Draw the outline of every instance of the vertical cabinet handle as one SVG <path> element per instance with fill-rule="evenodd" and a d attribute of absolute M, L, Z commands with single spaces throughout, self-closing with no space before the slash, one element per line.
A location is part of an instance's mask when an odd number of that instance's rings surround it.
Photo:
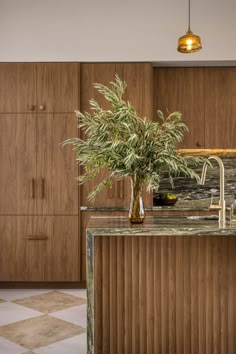
<path fill-rule="evenodd" d="M 33 177 L 31 180 L 31 198 L 34 199 L 35 199 L 35 180 Z"/>
<path fill-rule="evenodd" d="M 40 179 L 41 191 L 41 199 L 44 199 L 45 197 L 45 179 L 41 177 Z"/>

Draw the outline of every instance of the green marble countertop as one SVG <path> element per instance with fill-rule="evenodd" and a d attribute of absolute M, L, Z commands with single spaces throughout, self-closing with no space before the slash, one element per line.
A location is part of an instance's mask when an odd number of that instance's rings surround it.
<path fill-rule="evenodd" d="M 189 203 L 184 203 L 186 204 L 181 203 L 177 203 L 173 206 L 158 206 L 146 207 L 145 210 L 148 211 L 192 211 L 190 210 L 197 211 L 209 211 L 209 208 L 207 204 L 202 204 L 191 202 Z M 128 207 L 114 206 L 113 207 L 99 206 L 95 207 L 91 206 L 81 206 L 79 211 L 128 211 L 129 209 Z"/>
<path fill-rule="evenodd" d="M 177 201 L 176 205 L 170 206 L 153 206 L 145 207 L 146 212 L 147 211 L 209 211 L 210 199 L 210 198 L 207 199 L 193 200 L 189 200 L 187 201 L 183 200 Z M 116 206 L 106 207 L 108 206 L 81 206 L 80 209 L 82 211 L 128 211 L 129 209 L 128 207 Z M 229 210 L 233 200 L 233 196 L 225 196 L 226 208 L 228 210 Z"/>
<path fill-rule="evenodd" d="M 170 236 L 185 235 L 232 235 L 236 236 L 236 223 L 231 226 L 227 223 L 226 228 L 222 229 L 219 228 L 217 219 L 209 217 L 203 218 L 179 216 L 177 217 L 158 216 L 152 217 L 146 217 L 143 224 L 130 224 L 127 217 L 113 217 L 106 216 L 102 217 L 91 217 L 87 229 L 88 235 L 97 236 L 102 236 L 104 235 L 109 236 L 116 235 L 131 236 L 135 235 L 140 236 L 148 236 L 152 235 L 155 236 L 166 235 Z"/>

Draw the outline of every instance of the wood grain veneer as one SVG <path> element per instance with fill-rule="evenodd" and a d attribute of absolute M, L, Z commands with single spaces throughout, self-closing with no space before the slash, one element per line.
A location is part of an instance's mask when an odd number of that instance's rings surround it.
<path fill-rule="evenodd" d="M 236 102 L 235 98 L 236 92 L 236 67 L 231 67 L 227 68 L 205 68 L 204 72 L 205 78 L 205 119 L 206 123 L 205 130 L 205 148 L 234 148 L 236 145 L 235 131 L 236 127 L 235 119 L 236 109 Z"/>
<path fill-rule="evenodd" d="M 0 215 L 35 214 L 36 212 L 36 187 L 34 183 L 36 176 L 36 115 L 32 114 L 0 114 L 0 162 L 1 166 L 0 179 Z"/>
<path fill-rule="evenodd" d="M 80 63 L 57 63 L 37 63 L 37 110 L 49 113 L 58 113 L 73 112 L 79 108 L 79 101 L 80 67 Z"/>
<path fill-rule="evenodd" d="M 190 131 L 185 133 L 183 141 L 179 145 L 180 148 L 205 148 L 205 142 L 204 132 L 205 128 L 205 114 L 204 110 L 205 104 L 204 69 L 205 68 L 154 68 L 154 98 L 153 103 L 155 115 L 153 119 L 157 119 L 156 111 L 161 110 L 165 114 L 177 111 L 181 112 L 183 120 L 185 121 Z"/>
<path fill-rule="evenodd" d="M 78 230 L 78 216 L 0 216 L 0 243 L 1 247 L 0 268 L 0 281 L 8 282 L 11 281 L 20 281 L 24 282 L 37 281 L 43 282 L 50 281 L 60 282 L 80 280 L 80 264 L 79 260 L 80 248 L 80 242 Z"/>
<path fill-rule="evenodd" d="M 36 111 L 36 63 L 0 63 L 0 113 L 28 113 Z"/>
<path fill-rule="evenodd" d="M 205 354 L 232 354 L 236 352 L 235 330 L 236 326 L 236 242 L 235 236 L 162 236 L 158 237 L 146 236 L 127 236 L 100 236 L 95 238 L 95 353 L 130 354 Z"/>
<path fill-rule="evenodd" d="M 36 156 L 37 166 L 37 210 L 38 214 L 55 215 L 78 215 L 79 210 L 78 199 L 78 193 L 79 191 L 77 178 L 78 174 L 78 167 L 76 163 L 75 153 L 72 150 L 71 146 L 62 147 L 62 142 L 69 138 L 78 136 L 77 123 L 75 114 L 37 114 L 37 152 Z"/>

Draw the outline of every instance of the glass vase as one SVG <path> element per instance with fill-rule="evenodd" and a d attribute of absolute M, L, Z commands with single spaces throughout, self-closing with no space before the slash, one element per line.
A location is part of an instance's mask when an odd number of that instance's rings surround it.
<path fill-rule="evenodd" d="M 143 183 L 142 182 L 139 178 L 135 177 L 131 179 L 131 196 L 129 214 L 129 221 L 133 224 L 138 224 L 143 223 L 144 219 L 144 210 L 142 196 Z"/>

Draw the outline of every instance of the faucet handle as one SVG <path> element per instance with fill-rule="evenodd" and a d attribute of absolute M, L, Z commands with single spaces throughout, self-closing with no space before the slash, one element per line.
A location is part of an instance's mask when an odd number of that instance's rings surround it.
<path fill-rule="evenodd" d="M 217 204 L 210 204 L 209 207 L 210 210 L 221 210 L 222 209 L 221 205 Z"/>

